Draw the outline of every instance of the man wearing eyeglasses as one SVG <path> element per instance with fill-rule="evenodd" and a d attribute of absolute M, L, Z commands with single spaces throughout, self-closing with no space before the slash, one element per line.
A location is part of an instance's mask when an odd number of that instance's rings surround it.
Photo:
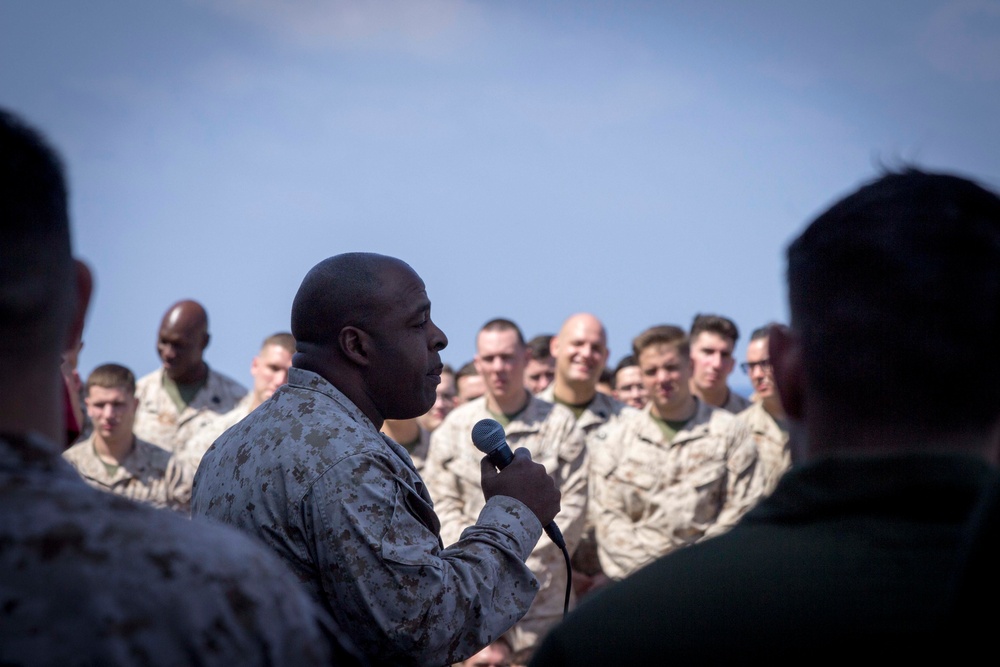
<path fill-rule="evenodd" d="M 762 495 L 769 495 L 791 463 L 788 428 L 785 415 L 775 383 L 769 357 L 769 325 L 754 330 L 748 345 L 746 361 L 741 364 L 741 369 L 750 377 L 757 400 L 738 416 L 748 427 L 757 446 L 758 460 L 755 477 L 760 486 Z"/>

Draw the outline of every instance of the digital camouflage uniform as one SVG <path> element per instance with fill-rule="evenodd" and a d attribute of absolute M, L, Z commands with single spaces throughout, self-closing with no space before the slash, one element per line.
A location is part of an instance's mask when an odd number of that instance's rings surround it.
<path fill-rule="evenodd" d="M 495 495 L 460 541 L 445 550 L 439 538 L 440 526 L 430 498 L 405 449 L 382 434 L 358 408 L 328 381 L 313 372 L 291 367 L 288 383 L 233 429 L 228 430 L 207 453 L 195 479 L 193 514 L 231 524 L 265 542 L 288 564 L 314 597 L 322 603 L 374 664 L 441 665 L 467 658 L 507 630 L 529 607 L 537 591 L 537 582 L 523 562 L 543 531 L 535 515 L 520 500 Z"/>
<path fill-rule="evenodd" d="M 112 474 L 108 474 L 108 468 L 95 451 L 94 434 L 87 439 L 75 445 L 62 454 L 89 486 L 111 493 L 149 504 L 155 507 L 172 509 L 185 515 L 189 515 L 193 472 L 188 467 L 178 463 L 168 451 L 135 437 L 133 449 Z"/>
<path fill-rule="evenodd" d="M 419 439 L 412 451 L 407 450 L 410 456 L 416 470 L 422 473 L 425 466 L 426 460 L 429 450 L 431 432 L 421 426 L 418 426 L 419 432 Z"/>
<path fill-rule="evenodd" d="M 163 387 L 164 371 L 162 367 L 137 381 L 136 386 L 136 396 L 139 400 L 133 431 L 137 436 L 172 452 L 182 461 L 196 459 L 186 453 L 189 443 L 204 442 L 207 438 L 210 444 L 222 431 L 220 418 L 232 410 L 248 392 L 240 384 L 222 374 L 209 369 L 206 384 L 183 411 L 179 413 L 175 404 Z"/>
<path fill-rule="evenodd" d="M 0 589 L 0 664 L 63 665 L 209 666 L 349 664 L 334 641 L 335 627 L 272 554 L 231 529 L 203 525 L 88 487 L 59 455 L 57 445 L 32 436 L 0 436 Z"/>
<path fill-rule="evenodd" d="M 601 451 L 607 448 L 617 448 L 617 443 L 609 439 L 622 415 L 626 413 L 639 411 L 603 393 L 597 392 L 591 402 L 576 420 L 576 427 L 583 433 L 589 457 L 593 459 Z M 581 542 L 573 556 L 573 564 L 574 572 L 591 575 L 602 572 L 598 558 L 595 531 L 597 517 L 594 513 L 595 505 L 588 500 L 587 520 Z M 555 403 L 555 382 L 536 396 L 551 403 Z M 591 465 L 591 476 L 596 469 Z"/>
<path fill-rule="evenodd" d="M 753 489 L 751 482 L 756 460 L 755 446 L 746 428 L 734 415 L 697 399 L 696 413 L 668 444 L 650 413 L 651 405 L 640 411 L 624 415 L 612 437 L 620 443 L 618 448 L 605 450 L 594 457 L 592 501 L 597 507 L 597 535 L 600 560 L 605 573 L 613 579 L 620 579 L 666 553 L 727 530 L 750 508 Z"/>
<path fill-rule="evenodd" d="M 583 435 L 575 427 L 574 414 L 563 406 L 554 405 L 531 396 L 527 405 L 505 428 L 507 442 L 512 450 L 522 446 L 529 450 L 534 461 L 543 464 L 561 492 L 560 511 L 555 519 L 564 537 L 568 551 L 572 555 L 581 540 L 586 517 L 588 461 Z M 473 523 L 484 505 L 480 463 L 483 456 L 474 446 L 471 439 L 472 428 L 479 420 L 496 417 L 486 409 L 486 397 L 480 397 L 453 410 L 433 433 L 424 474 L 442 525 L 442 537 L 446 543 L 457 539 L 464 529 Z M 548 629 L 562 618 L 567 578 L 565 561 L 561 550 L 546 536 L 541 539 L 526 562 L 539 581 L 539 593 L 530 609 L 511 634 L 516 653 L 536 645 Z"/>

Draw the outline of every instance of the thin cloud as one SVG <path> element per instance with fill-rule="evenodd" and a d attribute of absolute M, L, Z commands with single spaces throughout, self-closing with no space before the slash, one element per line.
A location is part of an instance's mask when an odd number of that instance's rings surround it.
<path fill-rule="evenodd" d="M 1000 0 L 955 0 L 944 5 L 930 16 L 921 36 L 920 45 L 932 66 L 944 73 L 965 81 L 1000 81 Z"/>
<path fill-rule="evenodd" d="M 416 55 L 433 56 L 446 53 L 469 37 L 470 28 L 478 24 L 480 15 L 472 4 L 464 0 L 423 0 L 417 3 L 410 0 L 286 0 L 280 3 L 269 0 L 192 0 L 223 15 L 248 22 L 290 44 L 315 50 L 365 50 L 403 52 Z"/>

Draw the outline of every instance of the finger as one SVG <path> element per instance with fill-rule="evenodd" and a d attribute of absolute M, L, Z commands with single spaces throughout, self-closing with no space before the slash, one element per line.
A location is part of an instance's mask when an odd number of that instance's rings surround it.
<path fill-rule="evenodd" d="M 489 479 L 498 475 L 496 468 L 490 460 L 488 456 L 484 456 L 481 460 L 481 475 L 483 479 Z"/>

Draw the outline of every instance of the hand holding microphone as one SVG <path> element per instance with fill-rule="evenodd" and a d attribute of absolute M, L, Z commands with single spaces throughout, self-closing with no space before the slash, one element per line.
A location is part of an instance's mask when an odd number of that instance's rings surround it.
<path fill-rule="evenodd" d="M 482 461 L 482 486 L 486 500 L 495 495 L 506 495 L 517 499 L 527 505 L 539 520 L 552 540 L 561 548 L 565 545 L 561 534 L 553 519 L 559 511 L 561 494 L 543 466 L 532 461 L 528 449 L 520 448 L 513 454 L 506 441 L 503 427 L 494 419 L 482 419 L 472 428 L 472 440 L 476 447 L 487 456 Z"/>

